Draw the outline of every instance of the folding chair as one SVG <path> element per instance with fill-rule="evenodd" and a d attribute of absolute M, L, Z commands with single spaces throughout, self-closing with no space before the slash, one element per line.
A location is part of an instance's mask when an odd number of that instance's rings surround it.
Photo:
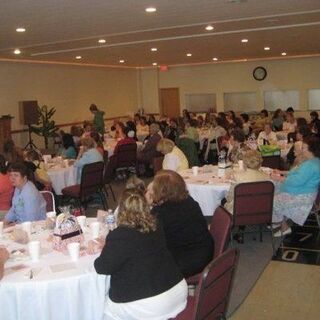
<path fill-rule="evenodd" d="M 272 225 L 273 200 L 274 196 L 274 184 L 270 181 L 261 181 L 259 182 L 241 183 L 236 186 L 234 192 L 233 226 L 231 233 L 231 243 L 233 243 L 233 236 L 232 232 L 235 227 L 244 226 L 251 226 L 255 225 L 259 226 L 260 232 L 260 241 L 262 241 L 262 229 L 263 225 Z M 273 253 L 275 251 L 273 232 L 272 227 L 270 229 L 272 240 Z"/>
<path fill-rule="evenodd" d="M 46 202 L 46 211 L 48 212 L 52 211 L 56 212 L 55 199 L 53 193 L 49 191 L 40 191 L 40 192 L 44 198 Z"/>
<path fill-rule="evenodd" d="M 104 209 L 106 209 L 106 203 L 105 205 L 106 200 L 103 191 L 104 184 L 103 180 L 104 162 L 93 162 L 95 163 L 88 164 L 83 167 L 81 177 L 81 183 L 73 186 L 65 187 L 62 191 L 62 195 L 70 197 L 76 199 L 81 206 L 82 204 L 86 205 L 90 196 L 97 194 L 99 195 L 103 205 Z"/>
<path fill-rule="evenodd" d="M 212 261 L 202 272 L 199 284 L 193 297 L 189 296 L 186 309 L 181 312 L 175 319 L 178 320 L 215 320 L 226 319 L 226 315 L 234 277 L 238 262 L 239 257 L 239 253 L 238 249 L 229 249 Z"/>
<path fill-rule="evenodd" d="M 231 228 L 232 224 L 232 218 L 229 212 L 223 207 L 219 206 L 215 211 L 210 225 L 210 232 L 214 240 L 214 259 L 221 255 L 227 248 L 230 237 Z M 201 273 L 188 278 L 187 281 L 188 285 L 196 285 L 200 282 Z"/>

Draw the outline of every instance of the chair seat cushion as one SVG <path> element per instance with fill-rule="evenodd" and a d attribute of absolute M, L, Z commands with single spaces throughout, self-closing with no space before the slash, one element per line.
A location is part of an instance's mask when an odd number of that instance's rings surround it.
<path fill-rule="evenodd" d="M 188 296 L 187 305 L 185 309 L 180 313 L 177 316 L 174 320 L 191 320 L 193 319 L 195 304 L 195 297 L 191 296 Z"/>
<path fill-rule="evenodd" d="M 78 185 L 74 185 L 67 187 L 63 188 L 62 190 L 62 194 L 66 196 L 74 197 L 75 198 L 79 198 L 80 196 L 80 184 L 76 184 Z"/>

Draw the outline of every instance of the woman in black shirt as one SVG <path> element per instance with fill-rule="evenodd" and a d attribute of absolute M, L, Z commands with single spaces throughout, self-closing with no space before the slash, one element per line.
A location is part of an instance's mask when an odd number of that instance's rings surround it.
<path fill-rule="evenodd" d="M 140 191 L 133 189 L 125 190 L 120 200 L 118 218 L 118 228 L 108 234 L 105 245 L 99 258 L 93 263 L 98 274 L 112 275 L 109 293 L 106 303 L 105 311 L 106 319 L 155 319 L 164 320 L 174 317 L 185 308 L 187 296 L 187 285 L 166 246 L 165 239 L 162 229 L 157 226 L 156 219 L 150 214 L 150 210 L 145 198 Z"/>
<path fill-rule="evenodd" d="M 207 224 L 199 205 L 193 198 L 189 196 L 184 179 L 177 173 L 170 170 L 162 170 L 157 173 L 153 182 L 148 188 L 147 195 L 148 201 L 153 203 L 152 213 L 157 216 L 158 220 L 162 224 L 165 234 L 167 246 L 185 278 L 201 272 L 212 259 L 214 252 L 214 241 L 208 229 Z"/>

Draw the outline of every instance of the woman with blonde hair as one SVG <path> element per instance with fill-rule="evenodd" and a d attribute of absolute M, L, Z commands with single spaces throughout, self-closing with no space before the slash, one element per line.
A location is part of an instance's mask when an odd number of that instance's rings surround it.
<path fill-rule="evenodd" d="M 188 161 L 184 153 L 176 146 L 174 142 L 169 139 L 163 138 L 158 142 L 157 147 L 157 151 L 162 153 L 164 156 L 162 167 L 163 169 L 168 170 L 172 170 L 177 172 L 188 169 L 189 167 Z"/>
<path fill-rule="evenodd" d="M 185 277 L 189 277 L 202 271 L 208 263 L 212 260 L 214 251 L 214 242 L 212 237 L 208 230 L 207 224 L 199 205 L 188 193 L 185 182 L 181 176 L 175 172 L 170 170 L 162 170 L 157 173 L 151 185 L 148 186 L 146 197 L 153 206 L 152 213 L 157 217 L 164 229 L 167 245 L 180 270 Z"/>
<path fill-rule="evenodd" d="M 186 307 L 187 295 L 187 285 L 168 250 L 162 229 L 158 225 L 156 219 L 151 215 L 149 206 L 144 196 L 138 189 L 127 189 L 122 194 L 119 205 L 118 227 L 108 234 L 105 245 L 99 258 L 96 259 L 94 265 L 97 273 L 111 276 L 109 295 L 106 300 L 105 313 L 105 318 L 114 320 L 153 319 L 162 320 L 173 318 Z"/>

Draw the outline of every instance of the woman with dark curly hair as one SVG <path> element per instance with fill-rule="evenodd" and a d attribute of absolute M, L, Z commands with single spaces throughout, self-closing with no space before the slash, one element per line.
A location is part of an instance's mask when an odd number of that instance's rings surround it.
<path fill-rule="evenodd" d="M 291 228 L 287 225 L 287 220 L 290 219 L 298 225 L 303 225 L 308 217 L 320 185 L 320 139 L 315 137 L 310 137 L 306 142 L 308 148 L 305 152 L 306 160 L 298 167 L 289 171 L 286 177 L 284 178 L 285 172 L 276 172 L 271 175 L 271 177 L 274 181 L 281 182 L 280 188 L 280 192 L 275 194 L 273 213 L 273 223 L 277 223 L 281 224 L 281 229 L 283 234 L 291 234 Z M 279 230 L 274 236 L 281 236 L 281 232 Z"/>
<path fill-rule="evenodd" d="M 153 181 L 148 187 L 146 196 L 149 202 L 152 202 L 153 206 L 152 213 L 156 215 L 163 227 L 165 232 L 167 247 L 172 254 L 180 270 L 185 277 L 189 277 L 202 271 L 208 263 L 212 260 L 214 251 L 214 241 L 208 229 L 206 221 L 202 213 L 199 205 L 188 193 L 185 182 L 181 176 L 175 172 L 170 170 L 163 170 L 158 172 Z"/>
<path fill-rule="evenodd" d="M 98 274 L 111 275 L 109 295 L 106 300 L 105 319 L 116 320 L 114 319 L 149 320 L 154 319 L 163 320 L 173 318 L 185 308 L 188 290 L 186 282 L 183 278 L 166 246 L 166 243 L 162 228 L 158 224 L 155 218 L 150 212 L 149 206 L 143 194 L 138 189 L 128 189 L 123 192 L 119 204 L 118 227 L 107 235 L 105 245 L 99 258 L 95 260 L 94 266 Z"/>

